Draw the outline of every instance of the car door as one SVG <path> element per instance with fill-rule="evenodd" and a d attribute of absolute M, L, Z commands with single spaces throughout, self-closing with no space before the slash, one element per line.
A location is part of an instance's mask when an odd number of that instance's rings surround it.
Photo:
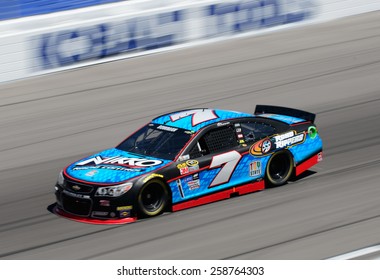
<path fill-rule="evenodd" d="M 176 180 L 175 184 L 179 192 L 173 192 L 173 201 L 174 203 L 213 193 L 245 182 L 250 180 L 248 172 L 242 171 L 239 164 L 244 157 L 244 152 L 247 153 L 248 147 L 242 146 L 239 140 L 239 136 L 233 124 L 229 123 L 222 126 L 217 125 L 205 131 L 194 140 L 187 151 L 189 153 L 179 161 L 177 165 L 180 175 Z"/>
<path fill-rule="evenodd" d="M 250 153 L 250 148 L 261 140 L 273 134 L 277 133 L 277 128 L 272 124 L 260 119 L 253 118 L 251 119 L 243 119 L 239 121 L 219 123 L 207 129 L 194 138 L 191 144 L 185 150 L 176 165 L 179 176 L 170 181 L 173 203 L 178 203 L 211 194 L 248 183 L 259 181 L 265 177 L 265 170 L 269 157 L 265 155 L 261 156 L 254 155 Z"/>

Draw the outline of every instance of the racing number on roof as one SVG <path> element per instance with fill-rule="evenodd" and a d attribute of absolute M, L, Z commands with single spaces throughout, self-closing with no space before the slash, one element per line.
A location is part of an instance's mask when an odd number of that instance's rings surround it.
<path fill-rule="evenodd" d="M 235 169 L 242 156 L 241 155 L 241 154 L 236 151 L 231 151 L 226 153 L 217 155 L 218 156 L 214 156 L 210 165 L 210 169 L 215 168 L 222 166 L 222 168 L 221 169 L 212 182 L 209 187 L 210 188 L 217 186 L 221 184 L 226 183 L 230 180 L 231 176 Z"/>
<path fill-rule="evenodd" d="M 188 116 L 192 116 L 192 126 L 195 126 L 201 123 L 218 118 L 218 117 L 214 111 L 215 110 L 205 109 L 197 109 L 193 110 L 190 110 L 177 113 L 170 116 L 171 121 L 174 122 Z"/>

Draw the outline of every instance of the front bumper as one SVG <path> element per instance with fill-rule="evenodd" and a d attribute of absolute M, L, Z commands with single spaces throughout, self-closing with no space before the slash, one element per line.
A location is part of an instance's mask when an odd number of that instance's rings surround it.
<path fill-rule="evenodd" d="M 57 184 L 55 189 L 56 201 L 57 202 L 54 213 L 69 219 L 81 222 L 96 224 L 123 224 L 133 222 L 137 220 L 131 201 L 125 197 L 94 197 L 94 188 L 88 192 L 82 192 L 74 191 L 66 185 L 63 187 Z"/>
<path fill-rule="evenodd" d="M 53 210 L 54 213 L 59 216 L 72 220 L 79 222 L 81 222 L 91 224 L 114 224 L 112 225 L 119 224 L 126 224 L 135 222 L 138 219 L 135 217 L 124 218 L 112 219 L 99 219 L 88 217 L 83 217 L 74 215 L 66 212 L 57 206 L 55 206 Z"/>

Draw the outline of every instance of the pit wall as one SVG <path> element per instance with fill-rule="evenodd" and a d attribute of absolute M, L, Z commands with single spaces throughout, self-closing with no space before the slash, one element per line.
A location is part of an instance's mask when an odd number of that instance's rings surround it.
<path fill-rule="evenodd" d="M 285 28 L 326 21 L 357 14 L 380 10 L 380 0 L 246 0 L 242 1 L 234 0 L 135 0 L 81 9 L 0 22 L 0 82 L 2 82 L 115 60 L 197 44 L 240 36 L 244 34 L 253 35 L 275 30 L 279 32 Z"/>

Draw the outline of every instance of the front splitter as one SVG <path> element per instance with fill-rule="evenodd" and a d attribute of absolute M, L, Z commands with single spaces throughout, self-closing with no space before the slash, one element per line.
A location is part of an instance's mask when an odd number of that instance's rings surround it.
<path fill-rule="evenodd" d="M 84 217 L 76 216 L 63 211 L 56 206 L 55 206 L 52 212 L 59 216 L 75 221 L 84 223 L 102 225 L 111 225 L 126 224 L 135 222 L 137 219 L 136 217 L 132 217 L 116 219 L 106 219 L 108 220 L 99 219 Z"/>

